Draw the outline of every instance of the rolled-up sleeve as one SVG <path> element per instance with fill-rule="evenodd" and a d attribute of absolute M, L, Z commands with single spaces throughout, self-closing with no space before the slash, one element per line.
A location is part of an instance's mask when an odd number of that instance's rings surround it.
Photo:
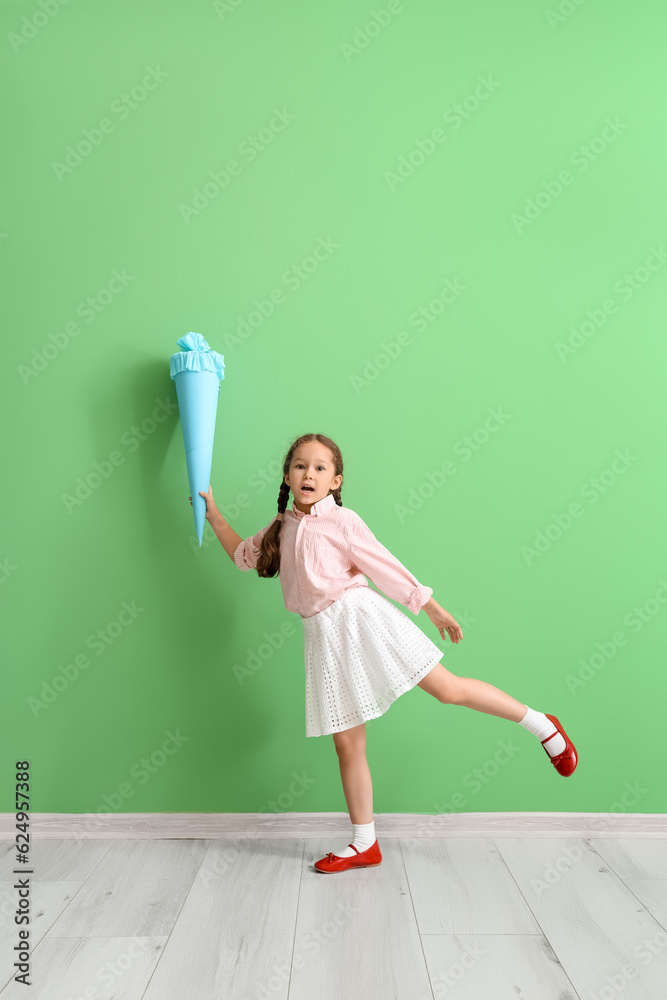
<path fill-rule="evenodd" d="M 390 598 L 404 605 L 409 610 L 416 615 L 433 593 L 433 589 L 419 583 L 406 567 L 384 546 L 379 542 L 360 516 L 351 520 L 350 531 L 350 561 Z"/>
<path fill-rule="evenodd" d="M 259 546 L 263 536 L 268 529 L 274 522 L 274 517 L 271 522 L 254 535 L 242 540 L 238 545 L 234 552 L 234 561 L 237 567 L 242 570 L 256 569 L 260 550 Z"/>

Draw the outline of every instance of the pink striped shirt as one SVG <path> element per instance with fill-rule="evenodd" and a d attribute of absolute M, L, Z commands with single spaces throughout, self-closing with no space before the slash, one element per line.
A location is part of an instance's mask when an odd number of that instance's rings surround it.
<path fill-rule="evenodd" d="M 307 618 L 314 615 L 338 599 L 351 587 L 369 586 L 365 573 L 387 597 L 406 606 L 415 616 L 433 593 L 432 588 L 421 585 L 402 563 L 380 543 L 359 515 L 350 508 L 337 505 L 332 493 L 312 505 L 310 514 L 299 511 L 294 504 L 284 512 L 280 543 L 280 577 L 286 609 Z M 256 569 L 260 539 L 277 518 L 273 517 L 271 522 L 254 535 L 240 542 L 234 553 L 234 562 L 240 570 Z"/>

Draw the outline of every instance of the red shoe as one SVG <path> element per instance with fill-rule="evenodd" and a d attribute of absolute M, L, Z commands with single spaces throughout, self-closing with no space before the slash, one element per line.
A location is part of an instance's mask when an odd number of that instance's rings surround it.
<path fill-rule="evenodd" d="M 359 852 L 353 844 L 349 845 L 356 851 L 356 855 L 348 857 L 340 857 L 330 852 L 323 858 L 314 863 L 315 870 L 325 873 L 340 872 L 352 868 L 370 867 L 380 865 L 382 857 L 377 838 L 373 845 L 364 852 Z"/>
<path fill-rule="evenodd" d="M 546 714 L 546 716 L 556 727 L 558 731 L 564 738 L 566 745 L 565 749 L 558 755 L 551 757 L 545 747 L 544 748 L 551 760 L 558 773 L 563 776 L 570 776 L 576 768 L 578 763 L 578 757 L 577 752 L 573 744 L 563 729 L 558 719 L 552 715 Z M 546 739 L 541 741 L 543 745 L 556 734 L 553 734 Z"/>

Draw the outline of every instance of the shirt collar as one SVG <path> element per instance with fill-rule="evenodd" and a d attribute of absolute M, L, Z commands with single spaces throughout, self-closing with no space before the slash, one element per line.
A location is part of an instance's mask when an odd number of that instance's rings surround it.
<path fill-rule="evenodd" d="M 313 504 L 311 508 L 310 515 L 306 515 L 303 511 L 298 510 L 293 501 L 291 511 L 297 519 L 299 519 L 305 516 L 320 515 L 327 512 L 330 508 L 337 505 L 334 496 L 330 492 L 327 496 Z"/>

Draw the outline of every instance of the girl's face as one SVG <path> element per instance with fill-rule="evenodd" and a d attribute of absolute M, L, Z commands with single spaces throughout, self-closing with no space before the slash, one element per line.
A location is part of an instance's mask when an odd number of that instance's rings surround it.
<path fill-rule="evenodd" d="M 334 474 L 333 456 L 328 448 L 317 441 L 310 441 L 298 447 L 292 458 L 289 471 L 284 480 L 293 492 L 296 509 L 308 514 L 313 504 L 327 496 L 330 491 L 338 488 L 342 482 L 342 476 Z M 302 488 L 310 485 L 310 490 Z"/>

